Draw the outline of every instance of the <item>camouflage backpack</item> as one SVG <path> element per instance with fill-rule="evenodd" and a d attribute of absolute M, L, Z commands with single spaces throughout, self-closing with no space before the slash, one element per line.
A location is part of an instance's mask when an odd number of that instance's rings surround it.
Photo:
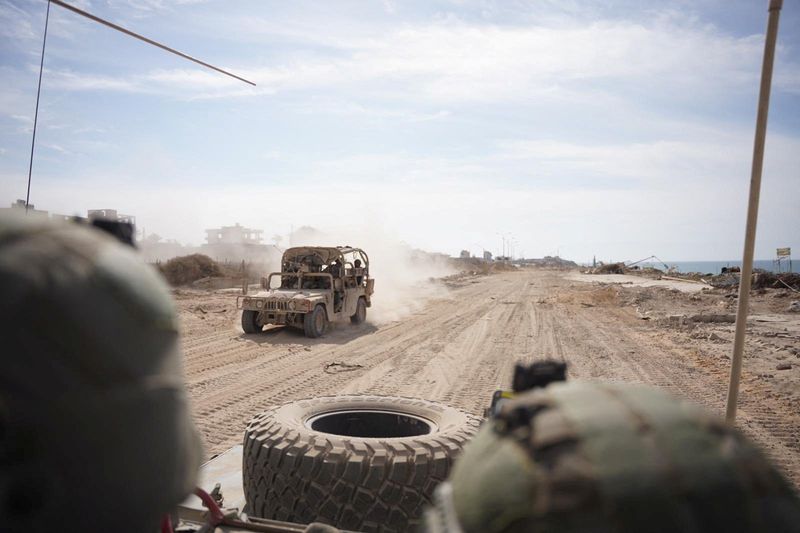
<path fill-rule="evenodd" d="M 716 532 L 732 533 L 741 531 L 800 532 L 800 502 L 787 481 L 773 468 L 760 452 L 738 432 L 692 404 L 676 400 L 658 390 L 638 385 L 578 383 L 554 384 L 527 392 L 504 404 L 495 418 L 488 420 L 458 460 L 448 482 L 438 487 L 435 507 L 427 512 L 427 531 L 444 532 Z"/>

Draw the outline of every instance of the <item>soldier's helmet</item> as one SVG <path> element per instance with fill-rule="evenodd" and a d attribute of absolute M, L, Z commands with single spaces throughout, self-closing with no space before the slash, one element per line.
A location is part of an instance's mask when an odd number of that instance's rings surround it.
<path fill-rule="evenodd" d="M 160 518 L 192 491 L 201 454 L 198 436 L 191 422 L 185 391 L 176 317 L 167 288 L 156 271 L 144 263 L 134 250 L 95 228 L 74 223 L 53 223 L 22 216 L 0 216 L 0 329 L 3 355 L 0 367 L 0 527 L 3 531 L 156 531 Z"/>
<path fill-rule="evenodd" d="M 787 481 L 742 434 L 698 407 L 651 388 L 614 383 L 598 384 L 576 382 L 555 384 L 532 390 L 502 404 L 496 417 L 488 420 L 455 464 L 450 479 L 436 490 L 435 505 L 426 515 L 427 532 L 555 532 L 681 532 L 800 531 L 800 501 Z"/>

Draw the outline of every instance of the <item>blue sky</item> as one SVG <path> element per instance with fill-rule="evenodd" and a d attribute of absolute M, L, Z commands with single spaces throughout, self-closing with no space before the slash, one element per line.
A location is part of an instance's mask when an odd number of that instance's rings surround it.
<path fill-rule="evenodd" d="M 627 1 L 510 1 L 328 2 L 81 0 L 73 4 L 256 81 L 255 89 L 206 70 L 52 6 L 31 201 L 39 208 L 70 214 L 93 208 L 114 208 L 136 215 L 139 225 L 166 238 L 200 243 L 204 228 L 240 223 L 280 235 L 302 224 L 357 234 L 359 226 L 421 248 L 455 254 L 462 248 L 498 250 L 502 234 L 510 234 L 518 251 L 532 257 L 557 253 L 575 259 L 634 259 L 653 254 L 668 260 L 736 259 L 741 255 L 767 0 Z M 800 247 L 800 0 L 784 1 L 773 90 L 756 256 L 769 259 L 777 246 Z M 0 6 L 0 204 L 24 198 L 45 1 L 4 0 Z"/>

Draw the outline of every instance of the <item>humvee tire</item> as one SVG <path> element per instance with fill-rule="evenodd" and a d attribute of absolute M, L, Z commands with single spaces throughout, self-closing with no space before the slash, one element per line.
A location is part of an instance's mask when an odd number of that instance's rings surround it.
<path fill-rule="evenodd" d="M 363 323 L 366 319 L 366 314 L 367 310 L 366 303 L 365 299 L 362 297 L 358 300 L 355 314 L 350 317 L 351 323 L 355 324 L 359 324 Z"/>
<path fill-rule="evenodd" d="M 303 318 L 305 335 L 310 338 L 317 338 L 322 336 L 327 328 L 327 318 L 325 310 L 322 305 L 317 305 L 312 312 L 305 314 Z"/>
<path fill-rule="evenodd" d="M 253 516 L 301 523 L 324 522 L 345 529 L 361 531 L 414 531 L 421 522 L 423 509 L 431 500 L 434 488 L 448 476 L 454 459 L 478 428 L 479 418 L 444 405 L 417 399 L 353 395 L 301 400 L 273 408 L 255 417 L 248 425 L 244 436 L 243 481 L 247 513 Z"/>
<path fill-rule="evenodd" d="M 244 332 L 250 334 L 261 332 L 263 327 L 258 324 L 257 321 L 258 311 L 244 310 L 242 313 L 241 324 Z"/>

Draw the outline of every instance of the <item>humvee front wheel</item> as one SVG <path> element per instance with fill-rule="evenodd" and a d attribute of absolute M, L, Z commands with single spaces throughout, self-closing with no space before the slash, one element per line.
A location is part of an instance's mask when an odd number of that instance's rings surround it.
<path fill-rule="evenodd" d="M 258 312 L 251 310 L 244 310 L 242 313 L 241 323 L 243 331 L 248 334 L 258 333 L 262 331 L 263 326 L 258 323 Z"/>
<path fill-rule="evenodd" d="M 351 323 L 356 324 L 360 324 L 364 322 L 366 318 L 366 314 L 367 310 L 366 303 L 365 299 L 362 297 L 358 299 L 357 306 L 355 314 L 350 317 Z"/>
<path fill-rule="evenodd" d="M 327 318 L 325 310 L 322 305 L 317 305 L 313 311 L 304 315 L 304 331 L 306 336 L 310 338 L 318 338 L 324 334 L 327 326 Z"/>

